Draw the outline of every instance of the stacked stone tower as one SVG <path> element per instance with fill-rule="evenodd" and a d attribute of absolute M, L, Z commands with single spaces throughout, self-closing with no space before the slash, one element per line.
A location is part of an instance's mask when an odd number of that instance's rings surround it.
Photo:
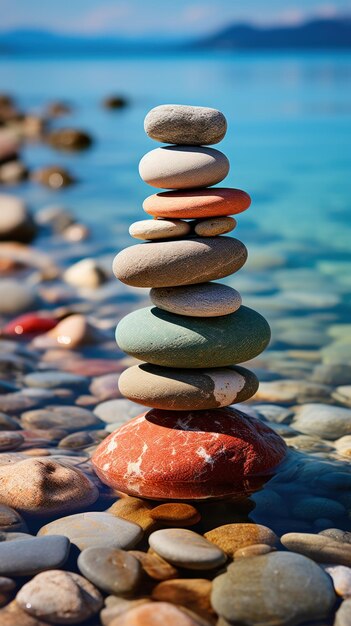
<path fill-rule="evenodd" d="M 228 187 L 211 187 L 223 181 L 229 171 L 229 161 L 223 153 L 207 146 L 218 142 L 225 136 L 227 124 L 224 115 L 215 109 L 177 105 L 163 105 L 151 110 L 145 120 L 145 131 L 151 138 L 170 145 L 156 148 L 142 158 L 139 168 L 141 178 L 153 187 L 171 190 L 149 196 L 144 202 L 143 209 L 154 218 L 136 222 L 129 228 L 132 237 L 146 241 L 121 251 L 114 260 L 113 271 L 118 279 L 131 286 L 151 288 L 150 295 L 153 306 L 135 311 L 123 318 L 117 328 L 116 339 L 121 349 L 142 362 L 127 369 L 119 378 L 119 388 L 128 399 L 153 408 L 120 428 L 99 446 L 93 460 L 97 472 L 104 482 L 123 492 L 155 499 L 181 499 L 217 497 L 252 491 L 256 480 L 277 465 L 285 453 L 285 444 L 272 430 L 228 405 L 247 400 L 257 391 L 258 381 L 253 373 L 237 364 L 252 359 L 264 350 L 270 340 L 270 330 L 267 322 L 260 314 L 242 305 L 240 294 L 234 289 L 214 281 L 236 272 L 244 265 L 248 254 L 244 244 L 235 238 L 222 236 L 236 228 L 236 221 L 232 216 L 249 208 L 250 198 L 246 192 Z"/>

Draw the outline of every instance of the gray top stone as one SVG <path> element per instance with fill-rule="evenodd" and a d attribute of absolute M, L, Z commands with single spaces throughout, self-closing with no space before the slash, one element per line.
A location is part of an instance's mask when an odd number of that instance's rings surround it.
<path fill-rule="evenodd" d="M 144 124 L 144 128 L 147 135 L 153 139 L 165 143 L 189 145 L 208 145 L 215 144 L 222 140 L 226 133 L 227 127 L 227 123 L 224 114 L 215 109 L 206 107 L 183 105 L 170 105 L 160 105 L 150 110 L 145 119 Z"/>

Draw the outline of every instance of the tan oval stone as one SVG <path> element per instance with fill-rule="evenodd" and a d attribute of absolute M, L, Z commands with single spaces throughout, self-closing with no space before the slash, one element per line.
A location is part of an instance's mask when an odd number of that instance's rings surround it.
<path fill-rule="evenodd" d="M 207 219 L 201 221 L 196 224 L 194 229 L 196 234 L 202 237 L 217 236 L 230 232 L 235 229 L 237 223 L 235 219 L 229 216 L 225 217 L 216 217 Z"/>
<path fill-rule="evenodd" d="M 113 264 L 113 271 L 116 277 L 122 282 L 129 285 L 139 287 L 166 287 L 201 283 L 222 278 L 238 271 L 244 264 L 247 258 L 247 250 L 243 243 L 236 239 L 227 237 L 219 238 L 205 238 L 180 240 L 138 244 L 122 250 L 115 258 Z"/>
<path fill-rule="evenodd" d="M 228 174 L 230 165 L 226 156 L 218 150 L 197 146 L 176 145 L 157 148 L 147 153 L 141 160 L 139 166 L 139 173 L 144 182 L 154 187 L 166 189 L 182 189 L 213 186 L 223 180 Z"/>
<path fill-rule="evenodd" d="M 134 366 L 124 371 L 119 378 L 118 383 L 121 393 L 128 398 L 143 405 L 159 409 L 176 410 L 193 410 L 208 409 L 228 406 L 236 402 L 243 402 L 252 396 L 258 388 L 258 381 L 255 375 L 250 371 L 240 367 L 232 368 L 215 368 L 206 370 L 166 368 L 153 365 L 147 363 Z"/>
<path fill-rule="evenodd" d="M 208 532 L 204 535 L 207 540 L 213 543 L 224 551 L 229 557 L 233 558 L 235 552 L 241 548 L 262 543 L 272 546 L 276 544 L 278 539 L 274 532 L 267 527 L 259 524 L 241 523 L 236 524 L 229 524 L 218 527 Z"/>
<path fill-rule="evenodd" d="M 145 531 L 155 529 L 155 521 L 151 518 L 150 514 L 152 506 L 148 501 L 133 497 L 128 496 L 118 499 L 107 511 L 107 512 L 121 518 L 137 524 Z"/>
<path fill-rule="evenodd" d="M 151 517 L 163 525 L 175 527 L 185 527 L 193 525 L 199 522 L 201 518 L 201 514 L 192 505 L 179 502 L 169 502 L 171 503 L 166 503 L 156 506 L 150 513 Z"/>
<path fill-rule="evenodd" d="M 153 304 L 162 309 L 176 314 L 194 317 L 216 317 L 231 314 L 240 308 L 242 301 L 241 297 L 238 291 L 228 286 L 218 283 L 203 283 L 198 285 L 156 288 L 152 288 L 149 295 Z"/>
<path fill-rule="evenodd" d="M 212 587 L 211 581 L 204 579 L 174 579 L 161 582 L 152 590 L 152 599 L 158 601 L 164 601 L 183 606 L 207 618 L 216 616 L 212 608 L 210 598 Z"/>
<path fill-rule="evenodd" d="M 190 233 L 191 229 L 191 225 L 187 222 L 175 219 L 156 219 L 152 220 L 143 220 L 135 222 L 129 227 L 129 234 L 136 239 L 149 240 L 167 239 L 184 236 Z"/>

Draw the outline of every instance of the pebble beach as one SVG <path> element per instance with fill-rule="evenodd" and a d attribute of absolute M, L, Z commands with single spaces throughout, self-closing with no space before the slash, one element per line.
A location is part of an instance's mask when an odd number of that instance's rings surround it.
<path fill-rule="evenodd" d="M 119 82 L 130 72 L 130 94 L 108 95 L 105 75 L 94 90 L 87 82 L 89 64 L 82 66 L 83 101 L 71 93 L 75 61 L 68 69 L 65 97 L 53 99 L 27 83 L 24 62 L 13 62 L 14 91 L 0 96 L 0 541 L 0 626 L 42 626 L 46 624 L 81 624 L 85 626 L 132 626 L 147 625 L 346 626 L 351 623 L 351 468 L 351 390 L 350 259 L 345 174 L 347 157 L 335 157 L 349 118 L 338 114 L 339 101 L 333 103 L 326 126 L 338 139 L 325 138 L 328 154 L 319 149 L 318 127 L 327 113 L 302 99 L 298 84 L 304 85 L 304 71 L 315 80 L 322 105 L 331 107 L 323 79 L 325 66 L 336 83 L 340 78 L 331 60 L 292 60 L 276 60 L 268 87 L 277 126 L 281 125 L 281 144 L 267 142 L 272 112 L 261 111 L 264 122 L 259 130 L 248 127 L 258 112 L 256 102 L 231 104 L 188 82 L 191 72 L 204 72 L 204 60 L 194 59 L 191 67 L 171 60 L 180 100 L 223 109 L 229 124 L 225 139 L 220 118 L 211 123 L 213 134 L 192 160 L 198 188 L 216 185 L 248 191 L 253 201 L 249 209 L 244 191 L 238 200 L 242 212 L 227 214 L 218 208 L 193 226 L 194 196 L 187 207 L 178 201 L 177 176 L 171 178 L 158 146 L 143 133 L 143 118 L 157 103 L 175 100 L 176 89 L 166 82 L 159 100 L 138 92 L 140 73 L 132 59 L 116 72 Z M 234 316 L 240 307 L 267 318 L 273 335 L 247 360 L 239 353 L 235 382 L 232 369 L 221 373 L 230 388 L 245 380 L 230 409 L 266 441 L 270 435 L 277 459 L 231 492 L 209 500 L 208 493 L 176 492 L 127 495 L 96 474 L 92 458 L 112 433 L 152 407 L 154 424 L 161 424 L 151 377 L 156 372 L 164 381 L 171 367 L 180 369 L 173 383 L 180 395 L 190 375 L 200 387 L 199 368 L 211 368 L 216 389 L 216 370 L 233 363 L 233 353 L 209 343 L 207 355 L 189 352 L 185 380 L 183 355 L 171 346 L 157 363 L 141 344 L 142 324 L 148 324 L 148 340 L 154 345 L 164 324 L 186 315 L 191 329 L 203 318 L 197 332 L 206 332 L 216 315 Z M 188 242 L 191 265 L 175 269 L 177 293 L 156 258 L 161 246 L 167 256 L 167 240 L 179 237 Z M 294 68 L 299 78 L 295 94 L 300 110 L 289 111 L 274 98 L 283 73 Z M 196 277 L 203 268 L 194 245 L 210 236 L 214 241 L 207 280 L 218 279 L 213 296 L 204 290 Z M 248 99 L 260 88 L 249 59 L 231 67 L 236 80 L 245 69 Z M 150 283 L 140 273 L 139 247 L 144 239 L 152 241 L 147 275 Z M 220 87 L 230 71 L 229 63 L 209 59 Z M 166 475 L 169 461 L 155 443 L 153 464 Z M 147 184 L 176 190 L 166 193 L 167 206 L 151 196 Z M 162 314 L 155 328 L 147 319 L 149 306 L 160 307 Z M 265 328 L 261 316 L 253 320 L 256 347 Z M 127 431 L 126 456 L 139 435 Z M 151 220 L 164 206 L 170 212 L 168 220 Z M 129 245 L 135 247 L 132 261 L 122 262 Z M 151 76 L 154 60 L 144 61 L 144 71 Z M 181 152 L 188 171 L 190 148 Z M 188 410 L 187 394 L 177 409 Z M 165 383 L 162 398 L 167 404 L 169 388 Z M 304 136 L 306 120 L 310 122 L 311 136 Z M 262 454 L 250 449 L 244 459 Z M 215 162 L 208 177 L 207 158 Z M 106 63 L 108 77 L 117 68 Z M 201 412 L 210 410 L 208 395 Z M 298 131 L 292 138 L 288 120 Z M 120 337 L 116 346 L 115 329 L 118 322 Z M 152 116 L 147 129 L 155 135 Z M 202 201 L 209 204 L 209 194 L 205 189 Z M 148 362 L 141 371 L 138 358 Z M 220 273 L 228 258 L 228 272 Z"/>

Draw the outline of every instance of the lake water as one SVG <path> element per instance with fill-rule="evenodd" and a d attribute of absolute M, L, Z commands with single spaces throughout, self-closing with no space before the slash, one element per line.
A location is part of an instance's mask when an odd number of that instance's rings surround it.
<path fill-rule="evenodd" d="M 350 136 L 351 126 L 351 54 L 265 54 L 202 55 L 116 58 L 11 59 L 1 62 L 1 90 L 12 93 L 24 109 L 39 112 L 49 100 L 62 99 L 72 103 L 74 113 L 57 121 L 56 125 L 71 125 L 87 130 L 94 138 L 93 147 L 85 152 L 67 155 L 42 145 L 28 145 L 24 151 L 24 159 L 30 169 L 49 164 L 65 164 L 80 181 L 66 190 L 54 192 L 28 182 L 14 188 L 36 210 L 48 205 L 61 204 L 72 209 L 79 218 L 90 224 L 101 250 L 110 253 L 133 243 L 128 234 L 128 224 L 143 217 L 142 200 L 153 191 L 138 178 L 138 162 L 145 152 L 157 146 L 143 132 L 143 119 L 149 109 L 161 103 L 187 103 L 214 107 L 224 111 L 228 121 L 228 134 L 218 147 L 230 158 L 231 170 L 225 185 L 246 189 L 252 197 L 251 209 L 239 216 L 235 236 L 244 241 L 249 251 L 249 262 L 239 273 L 224 281 L 239 289 L 246 304 L 251 305 L 267 317 L 272 327 L 273 337 L 270 348 L 252 363 L 263 383 L 261 403 L 293 406 L 301 402 L 319 402 L 345 408 L 351 407 L 350 390 L 340 388 L 338 380 L 334 381 L 328 397 L 302 388 L 307 381 L 316 380 L 315 370 L 321 363 L 351 365 L 351 326 L 350 317 L 351 257 L 350 178 L 351 162 Z M 290 431 L 288 416 L 277 429 L 298 449 L 292 463 L 275 479 L 267 499 L 257 496 L 256 518 L 279 530 L 318 530 L 331 524 L 348 529 L 350 502 L 344 497 L 341 519 L 334 520 L 332 510 L 286 517 L 282 512 L 293 496 L 301 499 L 314 490 L 310 486 L 320 472 L 319 463 L 329 472 L 328 460 L 345 472 L 348 453 L 341 457 L 333 442 L 316 433 L 315 440 L 294 440 L 296 433 Z M 104 97 L 114 93 L 126 95 L 131 105 L 117 112 L 104 110 L 100 104 Z M 303 386 L 289 398 L 264 384 L 286 378 Z M 314 487 L 316 497 L 334 494 L 320 484 Z M 300 471 L 307 458 L 313 460 L 315 469 Z M 347 385 L 346 377 L 340 376 L 341 386 Z"/>

